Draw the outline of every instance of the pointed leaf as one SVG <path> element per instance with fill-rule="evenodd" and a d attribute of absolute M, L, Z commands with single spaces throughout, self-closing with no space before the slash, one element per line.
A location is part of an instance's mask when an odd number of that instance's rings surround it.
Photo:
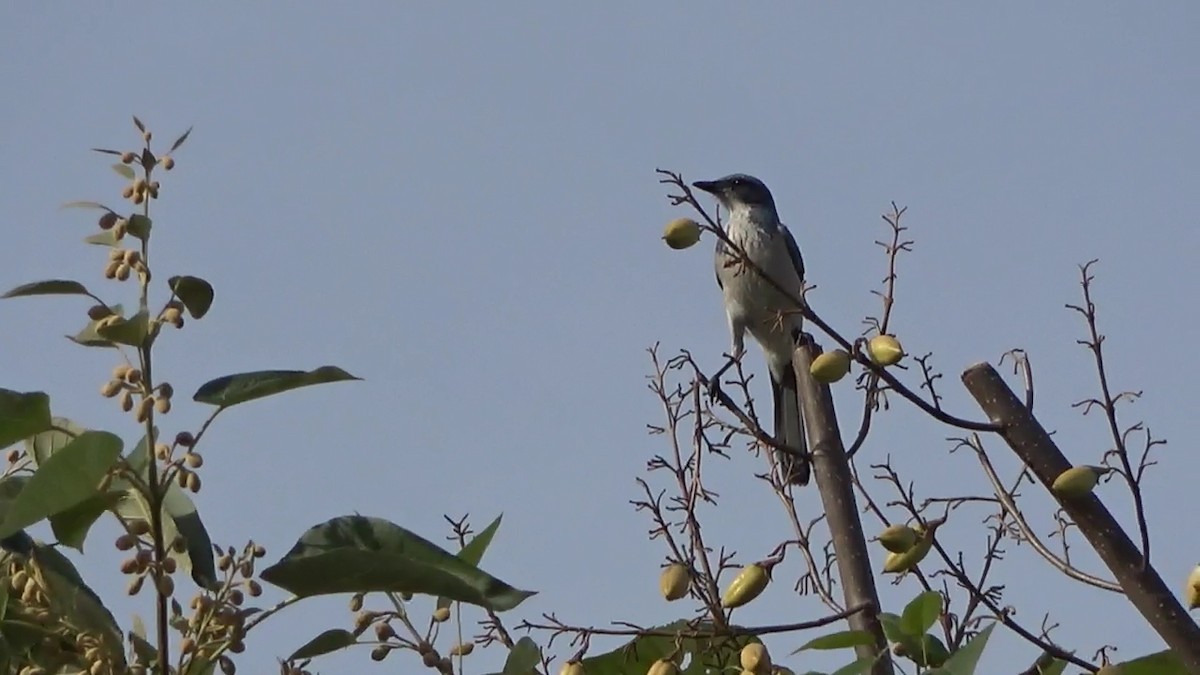
<path fill-rule="evenodd" d="M 1188 671 L 1180 657 L 1170 650 L 1166 650 L 1141 657 L 1119 664 L 1119 674 L 1124 675 L 1186 675 Z"/>
<path fill-rule="evenodd" d="M 971 675 L 975 673 L 978 662 L 996 624 L 992 623 L 975 635 L 970 641 L 954 652 L 941 668 L 951 675 Z"/>
<path fill-rule="evenodd" d="M 90 244 L 111 247 L 116 247 L 120 243 L 115 234 L 115 229 L 109 229 L 85 237 L 84 242 Z"/>
<path fill-rule="evenodd" d="M 0 523 L 0 538 L 6 537 L 24 528 L 79 504 L 97 493 L 100 482 L 119 456 L 123 444 L 120 438 L 108 432 L 87 431 L 49 458 L 26 483 Z"/>
<path fill-rule="evenodd" d="M 517 589 L 465 562 L 427 540 L 399 526 L 382 519 L 355 515 L 336 518 L 309 529 L 281 560 L 261 573 L 262 579 L 302 597 L 338 593 L 371 592 L 404 592 L 446 596 L 454 600 L 500 611 L 511 609 L 535 593 Z"/>
<path fill-rule="evenodd" d="M 127 318 L 122 318 L 116 315 L 102 319 L 95 329 L 100 338 L 113 342 L 134 347 L 139 347 L 143 346 L 150 331 L 150 321 L 148 312 L 144 310 Z"/>
<path fill-rule="evenodd" d="M 93 496 L 77 505 L 50 517 L 51 528 L 57 540 L 62 544 L 83 552 L 83 543 L 90 528 L 104 513 L 114 508 L 121 500 L 123 494 L 116 492 L 105 492 Z"/>
<path fill-rule="evenodd" d="M 113 212 L 110 208 L 100 203 L 92 201 L 85 201 L 81 200 L 64 203 L 60 208 L 65 209 L 74 208 L 103 210 Z"/>
<path fill-rule="evenodd" d="M 317 384 L 360 379 L 335 366 L 324 366 L 311 371 L 287 370 L 267 370 L 242 373 L 224 376 L 210 381 L 201 386 L 193 396 L 194 401 L 222 407 L 227 407 L 306 386 Z"/>
<path fill-rule="evenodd" d="M 110 149 L 100 148 L 91 148 L 91 150 L 99 153 L 106 154 L 114 155 L 118 156 L 124 154 L 120 151 Z"/>
<path fill-rule="evenodd" d="M 146 129 L 144 125 L 138 117 L 135 114 L 132 118 L 135 126 L 139 132 L 145 133 Z"/>
<path fill-rule="evenodd" d="M 0 388 L 0 448 L 4 448 L 23 439 L 45 431 L 51 427 L 51 419 L 48 395 L 42 392 L 33 392 L 23 393 Z"/>
<path fill-rule="evenodd" d="M 124 668 L 124 661 L 121 631 L 114 618 L 97 594 L 85 584 L 78 571 L 68 558 L 53 547 L 38 543 L 29 557 L 34 564 L 35 574 L 40 575 L 46 588 L 53 614 L 71 617 L 72 622 L 83 632 L 94 634 L 102 639 L 105 654 L 116 661 L 116 665 Z"/>
<path fill-rule="evenodd" d="M 96 347 L 115 348 L 113 342 L 101 336 L 97 331 L 99 321 L 91 321 L 78 333 L 74 336 L 66 336 L 69 340 L 83 346 Z M 110 307 L 114 315 L 123 316 L 123 309 L 121 305 L 115 305 Z"/>
<path fill-rule="evenodd" d="M 541 651 L 535 642 L 527 636 L 519 639 L 510 651 L 503 668 L 501 675 L 532 675 L 536 673 L 536 668 L 541 662 Z"/>
<path fill-rule="evenodd" d="M 357 644 L 357 640 L 354 634 L 344 629 L 330 629 L 321 633 L 299 648 L 288 657 L 288 661 L 310 658 L 330 653 Z"/>
<path fill-rule="evenodd" d="M 935 591 L 926 591 L 915 597 L 905 608 L 901 617 L 899 626 L 901 631 L 910 636 L 917 637 L 923 636 L 936 622 L 941 613 L 943 601 L 941 594 Z"/>
<path fill-rule="evenodd" d="M 835 671 L 830 675 L 861 675 L 870 671 L 876 660 L 875 658 L 867 657 L 861 657 L 855 661 Z"/>
<path fill-rule="evenodd" d="M 191 132 L 193 127 L 189 127 L 186 131 L 173 142 L 168 151 L 168 154 L 173 152 L 183 145 L 189 136 Z"/>
<path fill-rule="evenodd" d="M 490 544 L 502 520 L 502 515 L 496 518 L 492 523 L 468 542 L 456 556 L 471 565 L 478 566 L 487 548 Z M 437 608 L 448 608 L 452 601 L 447 598 L 439 597 L 436 604 Z"/>
<path fill-rule="evenodd" d="M 207 313 L 213 301 L 214 291 L 211 285 L 202 278 L 191 276 L 174 276 L 167 280 L 170 288 L 184 305 L 193 318 L 200 319 Z"/>
<path fill-rule="evenodd" d="M 87 288 L 77 281 L 56 279 L 27 283 L 12 289 L 0 297 L 4 299 L 10 298 L 46 295 L 89 295 Z"/>
<path fill-rule="evenodd" d="M 170 551 L 169 555 L 176 560 L 180 568 L 189 570 L 194 581 L 203 588 L 212 590 L 217 578 L 212 542 L 194 503 L 178 484 L 174 482 L 168 485 L 163 504 L 164 514 L 164 540 L 172 541 L 178 533 L 183 536 L 186 544 L 185 552 Z M 149 520 L 151 513 L 150 506 L 141 492 L 126 483 L 119 484 L 114 481 L 113 488 L 123 487 L 127 492 L 117 507 L 118 512 L 126 518 L 132 517 Z M 145 480 L 148 476 L 148 464 L 151 456 L 144 436 L 126 460 L 132 470 Z"/>
<path fill-rule="evenodd" d="M 148 641 L 148 634 L 143 620 L 138 614 L 134 614 L 132 622 L 132 629 L 129 634 L 129 639 L 135 655 L 139 661 L 145 664 L 155 663 L 158 655 L 157 649 Z"/>
<path fill-rule="evenodd" d="M 64 447 L 87 429 L 75 423 L 71 419 L 60 417 L 52 417 L 50 426 L 47 430 L 25 439 L 25 451 L 28 457 L 32 460 L 35 467 L 39 466 L 47 460 L 51 455 Z"/>
<path fill-rule="evenodd" d="M 112 164 L 112 169 L 121 176 L 129 180 L 134 180 L 136 176 L 135 171 L 128 165 L 121 163 Z"/>
<path fill-rule="evenodd" d="M 145 242 L 149 237 L 152 225 L 152 220 L 144 215 L 138 214 L 133 214 L 128 217 L 127 233 Z"/>
<path fill-rule="evenodd" d="M 805 650 L 828 650 L 848 648 L 863 645 L 874 645 L 874 639 L 871 634 L 865 631 L 849 630 L 833 633 L 813 639 L 790 653 L 793 655 Z"/>

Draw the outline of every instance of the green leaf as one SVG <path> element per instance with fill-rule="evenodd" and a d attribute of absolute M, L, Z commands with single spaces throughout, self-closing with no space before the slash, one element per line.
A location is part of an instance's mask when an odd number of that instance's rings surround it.
<path fill-rule="evenodd" d="M 143 310 L 128 318 L 117 317 L 111 322 L 98 324 L 95 329 L 100 338 L 113 342 L 134 347 L 142 347 L 150 331 L 150 321 L 148 312 Z M 103 322 L 113 317 L 106 317 Z"/>
<path fill-rule="evenodd" d="M 25 449 L 27 456 L 31 458 L 35 467 L 39 466 L 43 463 L 54 453 L 62 449 L 87 429 L 66 418 L 58 417 L 52 417 L 49 429 L 25 439 Z"/>
<path fill-rule="evenodd" d="M 691 655 L 691 660 L 687 668 L 683 670 L 684 675 L 708 675 L 719 672 L 736 672 L 740 670 L 739 652 L 745 645 L 760 641 L 757 637 L 747 636 L 730 637 L 722 635 L 718 637 L 707 638 L 646 636 L 635 638 L 607 653 L 584 659 L 583 664 L 588 675 L 625 675 L 629 673 L 645 673 L 656 660 L 670 656 L 675 652 L 678 644 L 679 656 Z M 649 629 L 656 633 L 687 633 L 713 631 L 711 622 L 700 622 L 697 626 L 682 620 L 670 624 Z"/>
<path fill-rule="evenodd" d="M 174 276 L 168 279 L 168 284 L 170 288 L 184 305 L 191 316 L 196 319 L 202 318 L 208 311 L 213 301 L 214 291 L 211 285 L 202 278 L 191 276 Z"/>
<path fill-rule="evenodd" d="M 527 636 L 519 639 L 510 651 L 503 668 L 501 675 L 530 675 L 536 673 L 536 668 L 541 662 L 541 651 L 535 642 Z"/>
<path fill-rule="evenodd" d="M 81 331 L 74 336 L 66 336 L 69 340 L 83 346 L 98 347 L 115 348 L 113 342 L 101 336 L 97 331 L 98 321 L 90 321 Z M 110 307 L 114 315 L 123 316 L 123 309 L 121 305 L 114 305 Z"/>
<path fill-rule="evenodd" d="M 216 571 L 212 542 L 194 503 L 178 484 L 174 482 L 168 485 L 163 504 L 164 518 L 164 541 L 172 541 L 177 534 L 182 535 L 186 543 L 185 552 L 170 551 L 169 555 L 176 560 L 180 568 L 189 570 L 194 581 L 203 588 L 211 589 L 216 582 Z M 143 494 L 130 485 L 123 483 L 119 486 L 125 489 L 125 496 L 117 506 L 118 512 L 127 518 L 133 517 L 149 520 L 151 516 L 151 509 Z M 147 441 L 144 435 L 126 460 L 133 471 L 146 480 L 150 458 Z"/>
<path fill-rule="evenodd" d="M 129 180 L 135 180 L 136 175 L 133 169 L 128 165 L 121 163 L 115 163 L 111 168 L 119 175 Z"/>
<path fill-rule="evenodd" d="M 935 591 L 927 591 L 918 595 L 906 606 L 900 619 L 899 628 L 906 635 L 917 637 L 924 635 L 936 622 L 941 613 L 943 601 L 941 594 Z"/>
<path fill-rule="evenodd" d="M 861 657 L 855 661 L 835 671 L 830 675 L 860 675 L 869 671 L 877 660 L 876 658 L 868 657 Z"/>
<path fill-rule="evenodd" d="M 121 668 L 125 666 L 122 643 L 122 633 L 114 618 L 104 605 L 99 596 L 86 585 L 75 566 L 56 548 L 38 543 L 29 557 L 44 580 L 53 615 L 70 617 L 73 624 L 83 632 L 91 633 L 100 637 L 104 646 L 104 653 L 115 661 Z"/>
<path fill-rule="evenodd" d="M 51 528 L 57 540 L 61 543 L 82 552 L 85 538 L 92 525 L 106 512 L 116 507 L 123 495 L 118 492 L 105 492 L 93 496 L 71 508 L 50 516 Z"/>
<path fill-rule="evenodd" d="M 353 633 L 344 629 L 330 629 L 321 633 L 299 648 L 288 657 L 288 661 L 310 658 L 330 653 L 357 644 L 357 639 Z"/>
<path fill-rule="evenodd" d="M 183 145 L 191 133 L 193 127 L 189 127 L 185 132 L 174 141 L 167 152 L 168 155 L 173 152 Z"/>
<path fill-rule="evenodd" d="M 146 216 L 139 214 L 133 214 L 128 217 L 127 233 L 144 242 L 149 238 L 152 225 L 152 220 Z"/>
<path fill-rule="evenodd" d="M 473 566 L 478 566 L 487 548 L 490 544 L 500 524 L 502 515 L 496 518 L 490 525 L 464 545 L 457 555 L 459 559 Z M 452 602 L 449 598 L 439 597 L 436 604 L 437 608 L 448 608 Z"/>
<path fill-rule="evenodd" d="M 77 281 L 69 280 L 54 279 L 28 283 L 12 289 L 4 294 L 0 299 L 45 295 L 89 295 L 89 292 L 85 286 Z"/>
<path fill-rule="evenodd" d="M 51 427 L 51 419 L 48 395 L 43 392 L 33 392 L 23 393 L 0 388 L 0 448 L 4 448 L 16 442 L 47 430 Z"/>
<path fill-rule="evenodd" d="M 119 242 L 115 235 L 115 230 L 111 229 L 99 232 L 85 237 L 84 242 L 89 244 L 113 247 L 119 246 Z"/>
<path fill-rule="evenodd" d="M 829 650 L 849 648 L 864 645 L 874 645 L 874 637 L 866 631 L 850 630 L 833 633 L 813 639 L 790 653 L 793 655 L 805 650 Z"/>
<path fill-rule="evenodd" d="M 1118 664 L 1121 675 L 1187 675 L 1188 671 L 1180 657 L 1168 650 L 1151 654 Z"/>
<path fill-rule="evenodd" d="M 32 476 L 12 503 L 0 525 L 0 539 L 9 536 L 24 528 L 79 504 L 96 494 L 101 481 L 120 455 L 122 440 L 113 434 L 101 431 L 87 431 L 49 458 Z"/>
<path fill-rule="evenodd" d="M 1024 672 L 1031 672 L 1037 675 L 1061 675 L 1065 672 L 1068 662 L 1064 660 L 1056 658 L 1047 653 L 1043 653 L 1035 663 L 1034 668 Z"/>
<path fill-rule="evenodd" d="M 510 610 L 535 593 L 517 589 L 467 563 L 418 535 L 383 519 L 355 515 L 336 518 L 309 529 L 281 560 L 261 573 L 261 579 L 302 597 L 339 593 L 370 592 L 403 592 L 436 595 L 498 611 Z"/>
<path fill-rule="evenodd" d="M 60 208 L 66 209 L 71 208 L 90 209 L 103 210 L 113 212 L 110 208 L 100 203 L 92 201 L 83 201 L 81 200 L 64 203 Z"/>
<path fill-rule="evenodd" d="M 287 370 L 267 370 L 242 373 L 224 376 L 210 381 L 202 385 L 193 396 L 194 401 L 222 407 L 228 407 L 310 385 L 360 379 L 335 366 L 324 366 L 311 371 Z"/>
<path fill-rule="evenodd" d="M 954 652 L 940 669 L 949 675 L 973 675 L 991 634 L 996 624 L 992 623 L 975 635 L 970 641 Z"/>
<path fill-rule="evenodd" d="M 132 629 L 129 634 L 129 639 L 134 653 L 142 663 L 147 664 L 155 663 L 158 655 L 158 651 L 148 639 L 148 634 L 143 620 L 140 615 L 134 614 L 132 622 Z"/>

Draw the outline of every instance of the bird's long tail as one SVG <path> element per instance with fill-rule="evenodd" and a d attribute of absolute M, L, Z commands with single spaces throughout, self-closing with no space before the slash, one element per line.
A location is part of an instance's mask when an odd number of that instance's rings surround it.
<path fill-rule="evenodd" d="M 781 382 L 772 377 L 772 387 L 774 411 L 775 437 L 781 443 L 804 452 L 809 452 L 799 405 L 799 398 L 795 374 L 791 368 L 786 368 Z M 785 483 L 802 486 L 809 483 L 811 468 L 808 460 L 776 450 L 776 456 L 781 468 Z"/>

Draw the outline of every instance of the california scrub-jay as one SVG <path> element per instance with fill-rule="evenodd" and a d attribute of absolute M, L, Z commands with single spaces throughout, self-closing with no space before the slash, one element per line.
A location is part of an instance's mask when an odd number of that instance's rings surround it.
<path fill-rule="evenodd" d="M 775 438 L 780 444 L 808 453 L 792 361 L 793 351 L 802 326 L 802 319 L 795 302 L 775 288 L 754 269 L 742 263 L 723 241 L 718 241 L 716 248 L 716 279 L 723 293 L 724 304 L 732 336 L 732 356 L 737 360 L 744 352 L 744 335 L 747 330 L 762 348 L 768 363 L 773 397 Z M 692 186 L 715 195 L 727 212 L 725 232 L 758 268 L 796 298 L 801 298 L 804 286 L 804 266 L 799 249 L 791 233 L 780 221 L 771 192 L 759 179 L 743 174 L 734 174 L 712 181 L 697 181 Z M 776 451 L 783 477 L 787 484 L 804 485 L 811 479 L 808 459 Z"/>

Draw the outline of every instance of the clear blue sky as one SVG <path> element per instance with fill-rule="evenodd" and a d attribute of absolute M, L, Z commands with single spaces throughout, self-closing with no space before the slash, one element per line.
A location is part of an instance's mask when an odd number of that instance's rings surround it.
<path fill-rule="evenodd" d="M 818 311 L 849 333 L 878 305 L 869 293 L 883 275 L 881 214 L 892 199 L 905 206 L 917 251 L 902 260 L 896 328 L 910 352 L 935 351 L 951 408 L 977 417 L 956 381 L 962 367 L 1020 345 L 1038 367 L 1038 411 L 1074 461 L 1095 463 L 1108 445 L 1102 424 L 1068 407 L 1096 390 L 1078 319 L 1062 307 L 1078 299 L 1076 263 L 1099 257 L 1097 290 L 1115 387 L 1146 390 L 1124 419 L 1141 417 L 1170 442 L 1147 485 L 1159 571 L 1177 588 L 1200 553 L 1177 524 L 1194 506 L 1200 460 L 1192 448 L 1195 360 L 1180 352 L 1199 331 L 1195 194 L 1200 181 L 1200 9 L 1187 2 L 901 6 L 782 3 L 511 3 L 441 5 L 365 2 L 324 5 L 9 3 L 0 8 L 0 195 L 9 234 L 0 255 L 1 286 L 63 275 L 83 279 L 118 301 L 129 288 L 99 281 L 101 254 L 78 242 L 92 227 L 88 214 L 56 208 L 70 199 L 119 200 L 120 181 L 88 147 L 133 145 L 132 112 L 164 138 L 196 125 L 156 208 L 156 269 L 207 276 L 218 290 L 210 316 L 161 341 L 160 366 L 181 393 L 214 376 L 244 370 L 339 365 L 368 379 L 298 392 L 229 412 L 207 440 L 201 510 L 218 542 L 239 544 L 252 536 L 280 556 L 309 525 L 351 511 L 389 518 L 437 540 L 446 530 L 441 514 L 469 514 L 479 526 L 502 511 L 506 519 L 485 566 L 505 580 L 541 593 L 507 616 L 513 622 L 551 611 L 570 623 L 662 622 L 683 610 L 656 597 L 657 566 L 666 549 L 644 537 L 648 522 L 628 505 L 647 458 L 666 447 L 644 429 L 662 418 L 645 384 L 648 345 L 690 349 L 714 364 L 729 344 L 707 248 L 670 252 L 659 239 L 662 223 L 674 215 L 652 170 L 665 166 L 696 180 L 744 170 L 767 181 L 805 253 Z M 63 300 L 4 302 L 0 367 L 5 388 L 49 390 L 56 413 L 131 436 L 134 425 L 95 393 L 113 363 L 57 337 L 78 328 L 84 304 Z M 1087 656 L 1107 642 L 1129 657 L 1161 646 L 1122 599 L 1070 584 L 1024 547 L 1010 546 L 1001 577 L 1022 620 L 1035 628 L 1049 611 L 1057 639 Z M 863 462 L 891 459 L 922 497 L 985 490 L 973 458 L 947 452 L 947 431 L 901 404 L 880 419 Z M 725 501 L 708 519 L 708 536 L 752 560 L 767 554 L 786 527 L 776 501 L 749 475 L 763 466 L 744 453 L 708 476 Z M 241 668 L 260 673 L 318 631 L 350 621 L 341 598 L 294 607 L 252 638 Z M 817 601 L 788 594 L 798 568 L 784 567 L 771 594 L 739 614 L 741 622 L 770 623 L 824 614 Z M 110 597 L 122 588 L 108 525 L 91 540 L 84 576 Z M 989 672 L 1012 672 L 1037 654 L 1008 635 L 992 651 Z M 962 514 L 955 543 L 976 560 L 984 539 L 975 515 Z M 368 670 L 365 650 L 320 663 L 323 672 Z M 164 426 L 172 431 L 199 423 L 204 410 L 180 404 Z M 1039 532 L 1053 529 L 1046 498 L 1026 489 Z M 837 394 L 844 424 L 852 428 L 859 404 L 847 384 Z M 1128 517 L 1128 497 L 1114 484 L 1101 488 L 1112 509 Z M 114 602 L 119 619 L 150 611 L 144 600 Z M 786 659 L 797 672 L 849 659 Z M 495 649 L 472 659 L 471 673 L 499 664 Z M 893 610 L 917 589 L 883 587 Z M 989 445 L 1007 476 L 1017 469 L 1010 452 Z M 771 638 L 780 655 L 813 635 Z M 1080 565 L 1100 569 L 1082 542 L 1075 542 Z M 819 501 L 808 489 L 798 507 L 812 516 Z"/>

